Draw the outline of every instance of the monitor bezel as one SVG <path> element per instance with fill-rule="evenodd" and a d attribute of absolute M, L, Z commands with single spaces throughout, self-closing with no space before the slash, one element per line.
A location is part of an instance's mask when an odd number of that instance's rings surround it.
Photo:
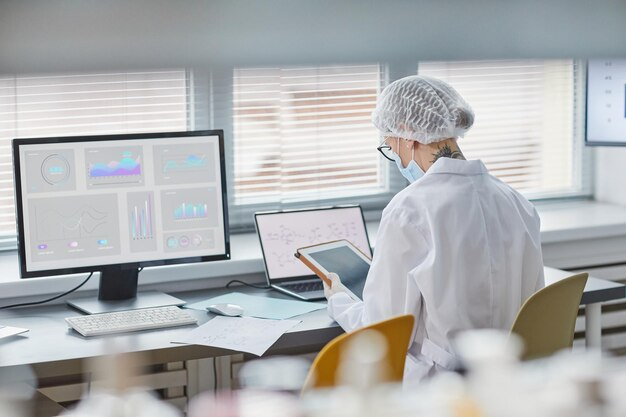
<path fill-rule="evenodd" d="M 100 271 L 112 267 L 119 267 L 123 270 L 159 266 L 216 261 L 230 259 L 230 243 L 225 159 L 224 136 L 223 129 L 213 130 L 122 134 L 78 136 L 48 137 L 12 139 L 13 166 L 17 231 L 17 244 L 20 273 L 21 278 L 32 278 L 48 276 L 66 275 Z M 22 197 L 21 170 L 19 151 L 22 145 L 54 144 L 125 140 L 142 140 L 181 137 L 197 137 L 199 136 L 217 136 L 219 144 L 220 169 L 222 193 L 222 207 L 224 223 L 224 244 L 225 250 L 223 254 L 142 261 L 122 263 L 106 263 L 90 266 L 82 266 L 32 271 L 27 271 Z"/>

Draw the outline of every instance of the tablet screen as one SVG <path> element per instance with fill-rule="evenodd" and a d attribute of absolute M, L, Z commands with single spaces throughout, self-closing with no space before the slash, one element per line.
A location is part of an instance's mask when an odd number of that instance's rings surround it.
<path fill-rule="evenodd" d="M 342 284 L 346 287 L 362 300 L 363 290 L 370 265 L 348 247 L 343 246 L 326 250 L 314 252 L 309 254 L 311 258 L 326 269 L 326 271 L 335 273 L 340 277 Z"/>

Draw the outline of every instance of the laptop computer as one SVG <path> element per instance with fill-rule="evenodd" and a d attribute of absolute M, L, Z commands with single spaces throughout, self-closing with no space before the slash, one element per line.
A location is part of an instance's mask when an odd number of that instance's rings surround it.
<path fill-rule="evenodd" d="M 347 239 L 367 255 L 371 257 L 372 253 L 361 207 L 357 205 L 343 206 L 339 206 L 309 209 L 261 212 L 255 213 L 255 224 L 262 251 L 268 285 L 277 290 L 303 300 L 318 300 L 324 298 L 322 281 L 294 255 L 297 248 L 339 239 Z"/>

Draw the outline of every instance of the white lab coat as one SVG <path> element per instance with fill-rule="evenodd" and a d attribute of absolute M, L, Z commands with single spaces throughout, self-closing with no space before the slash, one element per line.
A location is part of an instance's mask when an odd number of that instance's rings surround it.
<path fill-rule="evenodd" d="M 383 211 L 372 262 L 366 281 L 362 301 L 355 302 L 342 292 L 331 296 L 328 305 L 329 314 L 347 331 L 402 314 L 413 314 L 416 321 L 405 369 L 404 384 L 409 386 L 441 370 L 454 368 L 456 358 L 450 342 L 457 332 L 468 329 L 485 328 L 509 329 L 522 303 L 533 293 L 544 286 L 543 266 L 540 242 L 540 222 L 537 212 L 531 203 L 508 185 L 490 175 L 481 161 L 439 158 L 424 176 L 397 194 Z"/>

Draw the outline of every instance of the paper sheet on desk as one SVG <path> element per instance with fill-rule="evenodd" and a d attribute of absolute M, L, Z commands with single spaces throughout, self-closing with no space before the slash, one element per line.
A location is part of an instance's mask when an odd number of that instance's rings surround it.
<path fill-rule="evenodd" d="M 0 325 L 0 339 L 2 338 L 11 336 L 23 333 L 28 331 L 28 329 L 13 327 Z"/>
<path fill-rule="evenodd" d="M 185 305 L 186 308 L 195 309 L 205 311 L 207 306 L 212 304 L 225 303 L 235 304 L 241 306 L 244 310 L 243 316 L 272 319 L 287 319 L 299 315 L 326 308 L 325 304 L 291 300 L 286 300 L 268 297 L 254 296 L 236 292 L 231 293 L 190 304 Z"/>
<path fill-rule="evenodd" d="M 201 326 L 193 330 L 184 337 L 171 343 L 180 343 L 202 345 L 221 348 L 250 353 L 260 356 L 264 353 L 286 332 L 300 322 L 299 320 L 272 320 L 244 317 L 226 317 L 218 316 Z"/>

